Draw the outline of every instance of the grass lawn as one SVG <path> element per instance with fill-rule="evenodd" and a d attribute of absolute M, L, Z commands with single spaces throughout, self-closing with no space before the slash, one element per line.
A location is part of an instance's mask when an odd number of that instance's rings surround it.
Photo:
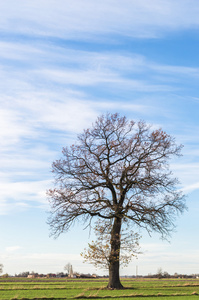
<path fill-rule="evenodd" d="M 109 290 L 105 289 L 107 283 L 107 279 L 96 279 L 92 280 L 76 279 L 40 279 L 0 278 L 0 300 L 35 299 L 42 299 L 40 300 L 49 299 L 63 299 L 93 299 L 97 300 L 104 299 L 102 300 L 111 299 L 122 299 L 126 300 L 131 299 L 147 299 L 149 300 L 158 298 L 163 299 L 175 300 L 182 299 L 199 299 L 199 280 L 195 279 L 191 280 L 179 279 L 172 279 L 168 280 L 164 279 L 159 280 L 157 279 L 137 279 L 121 280 L 125 288 L 124 290 Z"/>

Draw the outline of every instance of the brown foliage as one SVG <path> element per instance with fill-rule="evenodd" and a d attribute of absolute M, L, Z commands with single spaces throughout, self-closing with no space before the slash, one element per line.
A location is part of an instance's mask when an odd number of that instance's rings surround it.
<path fill-rule="evenodd" d="M 112 222 L 105 222 L 99 219 L 94 228 L 94 231 L 96 235 L 96 241 L 92 241 L 92 242 L 88 244 L 88 248 L 83 250 L 85 251 L 81 253 L 81 255 L 86 263 L 87 262 L 92 263 L 95 267 L 99 267 L 103 269 L 109 269 L 111 254 L 111 236 Z M 127 227 L 126 229 L 121 230 L 120 241 L 121 244 L 120 251 L 121 249 L 120 256 L 114 259 L 119 260 L 121 266 L 127 266 L 133 257 L 137 257 L 137 255 L 141 253 L 139 250 L 140 249 L 139 245 L 139 241 L 140 237 L 139 234 L 133 232 L 129 232 Z"/>

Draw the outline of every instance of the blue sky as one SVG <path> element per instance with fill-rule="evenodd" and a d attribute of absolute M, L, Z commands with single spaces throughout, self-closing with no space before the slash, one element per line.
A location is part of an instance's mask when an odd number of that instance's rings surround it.
<path fill-rule="evenodd" d="M 181 181 L 181 188 L 187 196 L 188 211 L 176 221 L 177 228 L 170 239 L 170 243 L 160 240 L 158 235 L 149 236 L 143 231 L 141 245 L 143 253 L 126 268 L 121 270 L 121 274 L 134 274 L 137 266 L 140 274 L 155 273 L 159 267 L 170 273 L 199 273 L 198 239 L 199 189 L 199 95 L 198 91 L 199 69 L 199 2 L 195 0 L 142 0 L 103 0 L 99 1 L 85 0 L 39 0 L 21 1 L 8 0 L 0 2 L 0 144 L 0 263 L 4 263 L 4 273 L 14 274 L 24 271 L 47 272 L 61 272 L 66 263 L 71 262 L 75 271 L 84 272 L 97 272 L 91 265 L 83 264 L 79 254 L 87 245 L 90 240 L 88 231 L 79 224 L 55 240 L 49 236 L 50 232 L 46 222 L 49 208 L 45 191 L 52 186 L 51 163 L 60 156 L 62 148 L 74 142 L 78 133 L 84 128 L 89 128 L 99 114 L 108 112 L 118 112 L 136 121 L 141 119 L 157 128 L 161 127 L 176 138 L 177 143 L 184 145 L 182 157 L 171 161 L 171 168 L 174 174 Z M 107 273 L 97 270 L 98 275 Z"/>

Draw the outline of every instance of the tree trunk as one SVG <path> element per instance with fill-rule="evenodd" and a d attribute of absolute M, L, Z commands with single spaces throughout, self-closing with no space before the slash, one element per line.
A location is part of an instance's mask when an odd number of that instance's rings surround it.
<path fill-rule="evenodd" d="M 118 289 L 123 289 L 123 287 L 120 281 L 119 270 L 120 261 L 119 263 L 120 251 L 120 239 L 121 223 L 121 219 L 119 218 L 115 218 L 113 226 L 111 233 L 111 251 L 109 259 L 109 282 L 107 288 Z"/>

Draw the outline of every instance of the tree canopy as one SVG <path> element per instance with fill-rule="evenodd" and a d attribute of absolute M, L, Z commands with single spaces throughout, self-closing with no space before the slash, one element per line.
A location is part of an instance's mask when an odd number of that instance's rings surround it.
<path fill-rule="evenodd" d="M 177 189 L 178 180 L 172 177 L 172 173 L 169 169 L 169 159 L 174 156 L 179 156 L 182 146 L 175 143 L 175 139 L 161 129 L 154 129 L 142 121 L 136 123 L 116 113 L 99 116 L 90 129 L 84 130 L 82 134 L 78 135 L 76 144 L 63 148 L 63 157 L 53 163 L 52 167 L 56 178 L 56 187 L 48 191 L 51 207 L 51 216 L 49 220 L 52 233 L 56 236 L 69 229 L 74 222 L 78 220 L 88 224 L 94 219 L 112 220 L 112 225 L 110 242 L 111 248 L 109 271 L 109 283 L 107 287 L 122 288 L 119 278 L 119 263 L 121 239 L 121 229 L 124 222 L 133 224 L 151 231 L 159 232 L 164 237 L 171 233 L 175 225 L 175 218 L 178 213 L 182 213 L 185 208 L 184 197 Z"/>

